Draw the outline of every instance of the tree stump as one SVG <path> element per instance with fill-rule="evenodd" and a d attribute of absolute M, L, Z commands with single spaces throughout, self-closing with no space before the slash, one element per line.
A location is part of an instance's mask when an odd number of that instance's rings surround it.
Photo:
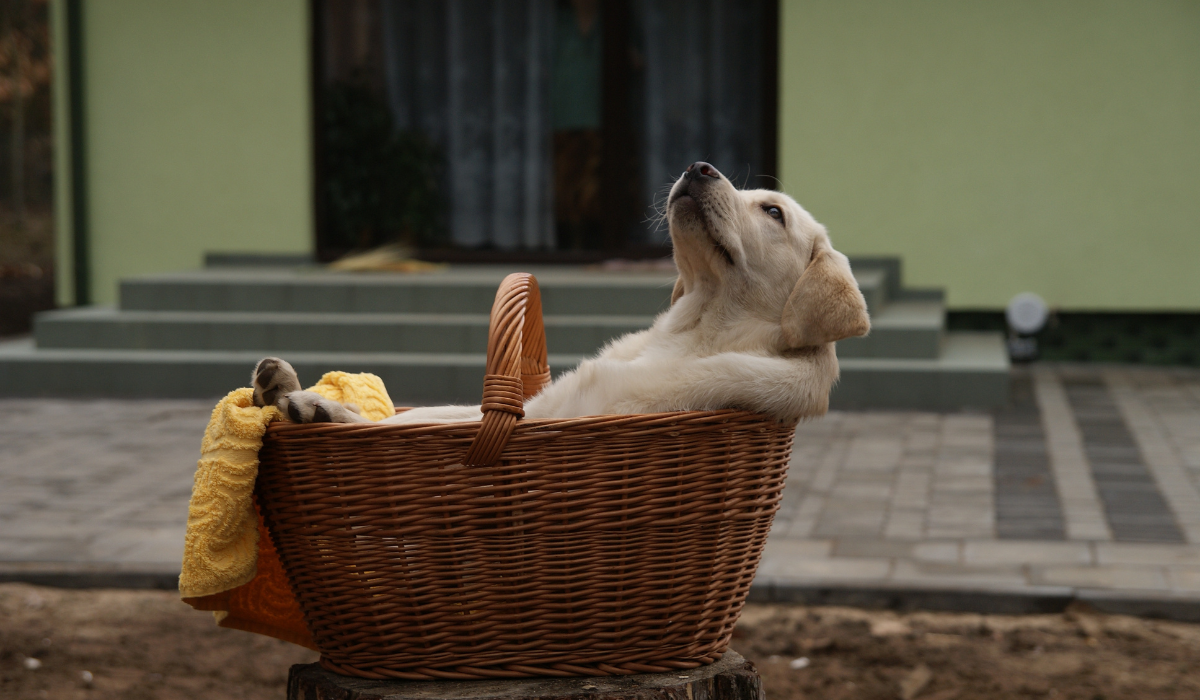
<path fill-rule="evenodd" d="M 317 664 L 295 665 L 290 669 L 287 700 L 765 700 L 759 676 L 753 664 L 733 651 L 727 651 L 718 662 L 695 669 L 670 673 L 596 677 L 463 681 L 380 681 L 337 675 L 322 668 Z"/>

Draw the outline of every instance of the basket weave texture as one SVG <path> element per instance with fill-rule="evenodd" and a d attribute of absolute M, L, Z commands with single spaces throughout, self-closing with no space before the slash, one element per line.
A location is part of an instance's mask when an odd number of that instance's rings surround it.
<path fill-rule="evenodd" d="M 794 429 L 761 415 L 733 410 L 595 416 L 572 419 L 520 420 L 522 402 L 549 381 L 540 299 L 534 277 L 521 273 L 505 278 L 493 306 L 481 422 L 430 425 L 306 424 L 275 423 L 268 429 L 260 456 L 257 495 L 274 542 L 328 670 L 366 678 L 457 679 L 626 674 L 693 668 L 716 660 L 725 651 L 757 567 L 784 485 Z"/>

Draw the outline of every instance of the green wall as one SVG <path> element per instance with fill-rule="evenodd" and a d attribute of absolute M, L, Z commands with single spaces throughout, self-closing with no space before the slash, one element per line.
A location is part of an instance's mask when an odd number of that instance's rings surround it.
<path fill-rule="evenodd" d="M 952 308 L 998 308 L 1019 291 L 1036 291 L 1054 305 L 1073 310 L 1200 310 L 1200 4 L 1190 0 L 991 0 L 781 0 L 780 173 L 784 188 L 829 226 L 837 247 L 851 254 L 903 256 L 909 286 L 945 286 Z M 307 3 L 297 0 L 84 0 L 84 49 L 93 300 L 111 302 L 121 276 L 199 266 L 206 251 L 311 251 L 312 225 Z M 56 85 L 60 298 L 70 300 L 70 201 L 64 91 Z M 55 0 L 55 37 L 62 38 L 62 0 Z M 59 40 L 57 66 L 66 65 Z"/>
<path fill-rule="evenodd" d="M 54 158 L 54 195 L 56 275 L 56 300 L 59 305 L 71 305 L 75 299 L 72 261 L 73 257 L 72 220 L 70 175 L 71 160 L 70 156 L 69 103 L 67 81 L 62 79 L 66 64 L 66 31 L 63 0 L 52 0 L 50 6 L 51 43 L 54 54 L 54 69 L 56 73 L 52 81 Z"/>
<path fill-rule="evenodd" d="M 1200 4 L 1192 0 L 992 0 L 781 0 L 780 173 L 783 187 L 830 228 L 834 244 L 849 254 L 902 256 L 909 286 L 944 286 L 951 308 L 998 308 L 1020 291 L 1037 291 L 1052 305 L 1074 310 L 1200 310 Z"/>
<path fill-rule="evenodd" d="M 84 0 L 83 43 L 92 290 L 94 303 L 114 302 L 118 279 L 132 274 L 198 267 L 206 251 L 308 252 L 312 247 L 308 4 L 300 0 L 99 0 Z M 60 221 L 67 221 L 62 190 L 70 184 L 61 154 L 57 176 Z M 69 270 L 69 251 L 60 245 L 60 270 Z M 58 66 L 64 65 L 60 41 Z"/>

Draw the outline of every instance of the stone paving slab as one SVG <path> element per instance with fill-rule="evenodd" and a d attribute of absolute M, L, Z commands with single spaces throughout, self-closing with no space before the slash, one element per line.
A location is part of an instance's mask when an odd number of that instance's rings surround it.
<path fill-rule="evenodd" d="M 799 427 L 789 479 L 753 592 L 757 599 L 916 605 L 968 609 L 1044 610 L 1083 598 L 1112 609 L 1200 620 L 1200 371 L 1041 365 L 1013 375 L 1027 384 L 1025 403 L 1011 413 L 835 412 Z M 35 400 L 0 400 L 0 580 L 27 580 L 71 585 L 166 586 L 179 569 L 186 512 L 201 437 L 213 401 Z M 1106 420 L 1121 420 L 1127 432 L 1121 459 L 1138 463 L 1137 484 L 1158 494 L 1151 524 L 1171 518 L 1178 541 L 1120 541 L 1119 534 L 1139 525 L 1112 521 L 1139 512 L 1108 512 L 1090 455 L 1104 454 L 1104 445 L 1088 447 L 1064 384 L 1084 376 L 1094 397 L 1107 390 Z M 1021 454 L 1034 454 L 1034 471 L 1022 471 Z M 1041 479 L 1024 491 L 1021 479 Z M 1043 524 L 1025 528 L 1022 518 Z M 1048 492 L 1057 502 L 1045 508 Z"/>
<path fill-rule="evenodd" d="M 49 564 L 130 564 L 157 571 L 178 571 L 182 556 L 184 524 L 202 436 L 213 407 L 213 401 L 34 400 L 0 400 L 0 563 L 9 565 L 42 562 Z"/>
<path fill-rule="evenodd" d="M 795 540 L 781 538 L 769 540 L 759 574 L 760 583 L 814 586 L 867 581 L 884 584 L 909 582 L 944 585 L 960 584 L 977 591 L 1017 587 L 1055 586 L 1076 589 L 1107 589 L 1188 597 L 1195 597 L 1200 605 L 1200 565 L 1192 563 L 1200 556 L 1200 545 L 1170 546 L 1132 556 L 1115 556 L 1099 548 L 1104 543 L 976 540 L 930 540 L 919 542 L 892 542 L 877 540 Z"/>

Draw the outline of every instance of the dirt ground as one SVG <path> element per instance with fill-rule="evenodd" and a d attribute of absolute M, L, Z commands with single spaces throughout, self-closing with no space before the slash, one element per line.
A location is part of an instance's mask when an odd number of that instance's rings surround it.
<path fill-rule="evenodd" d="M 196 612 L 179 600 L 178 594 L 164 591 L 66 590 L 15 584 L 0 584 L 0 699 L 107 700 L 187 700 L 262 699 L 283 700 L 290 664 L 314 662 L 317 655 L 309 650 L 263 636 L 215 627 L 211 613 Z M 84 671 L 91 675 L 91 683 L 85 681 Z"/>
<path fill-rule="evenodd" d="M 1016 616 L 916 612 L 903 614 L 842 608 L 748 606 L 736 631 L 733 647 L 757 664 L 769 700 L 844 700 L 855 699 L 984 700 L 1018 698 L 1053 698 L 1060 700 L 1200 699 L 1200 625 L 1102 614 L 1078 604 L 1063 614 Z"/>
<path fill-rule="evenodd" d="M 896 613 L 837 608 L 748 606 L 736 634 L 733 647 L 758 664 L 769 700 L 809 700 L 874 699 L 931 700 L 1018 698 L 1099 700 L 1200 698 L 1200 625 L 1103 615 L 1080 607 L 1061 615 L 1011 616 L 935 613 Z M 215 627 L 209 614 L 192 611 L 168 591 L 76 591 L 0 583 L 0 698 L 108 699 L 283 698 L 289 665 L 314 661 L 315 653 L 276 640 Z"/>

